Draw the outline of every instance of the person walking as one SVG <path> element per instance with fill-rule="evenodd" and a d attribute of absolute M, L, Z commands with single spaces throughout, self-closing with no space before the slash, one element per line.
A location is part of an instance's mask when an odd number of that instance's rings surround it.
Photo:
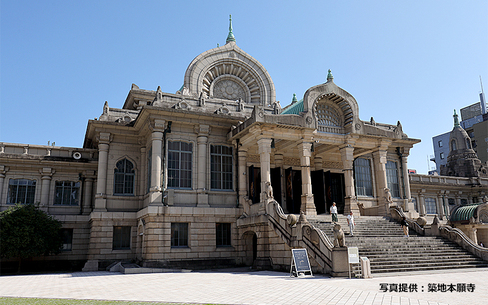
<path fill-rule="evenodd" d="M 407 222 L 405 217 L 402 217 L 401 224 L 404 234 L 404 237 L 409 237 L 408 223 Z"/>
<path fill-rule="evenodd" d="M 355 227 L 355 223 L 353 213 L 351 210 L 350 213 L 347 217 L 347 219 L 348 225 L 350 229 L 350 235 L 353 236 L 354 236 L 354 235 L 353 231 Z"/>
<path fill-rule="evenodd" d="M 332 216 L 332 222 L 333 222 L 337 223 L 338 221 L 338 214 L 337 207 L 335 202 L 333 202 L 333 204 L 330 209 L 330 212 Z"/>

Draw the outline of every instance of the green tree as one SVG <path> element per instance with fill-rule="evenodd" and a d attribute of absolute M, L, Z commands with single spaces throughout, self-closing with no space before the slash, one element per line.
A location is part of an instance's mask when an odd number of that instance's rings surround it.
<path fill-rule="evenodd" d="M 61 222 L 41 210 L 33 204 L 29 204 L 21 205 L 19 204 L 0 213 L 0 256 L 4 258 L 16 258 L 19 260 L 18 271 L 20 273 L 22 260 L 39 256 L 59 253 L 62 246 L 62 239 L 60 235 Z"/>

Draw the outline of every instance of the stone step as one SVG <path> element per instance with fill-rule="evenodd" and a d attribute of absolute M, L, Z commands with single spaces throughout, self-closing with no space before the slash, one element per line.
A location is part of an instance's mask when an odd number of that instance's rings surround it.
<path fill-rule="evenodd" d="M 345 234 L 345 242 L 348 247 L 358 247 L 360 257 L 368 257 L 370 261 L 371 271 L 375 273 L 410 271 L 465 268 L 488 267 L 488 263 L 465 250 L 455 243 L 439 237 L 429 236 L 431 237 L 421 236 L 410 230 L 410 237 L 404 237 L 402 228 L 399 224 L 384 217 L 378 217 L 363 216 L 355 219 L 356 226 L 354 232 L 354 236 L 349 235 L 349 229 L 345 216 L 340 215 L 338 223 L 342 228 Z M 317 228 L 321 230 L 333 241 L 333 225 L 330 214 L 307 218 L 309 222 Z M 360 273 L 360 265 L 358 264 L 352 267 L 355 274 Z"/>

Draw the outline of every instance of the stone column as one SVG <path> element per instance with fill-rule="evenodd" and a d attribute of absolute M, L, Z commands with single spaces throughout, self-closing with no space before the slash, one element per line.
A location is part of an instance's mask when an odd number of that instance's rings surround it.
<path fill-rule="evenodd" d="M 478 245 L 477 230 L 475 227 L 470 227 L 472 228 L 467 228 L 468 233 L 468 237 L 472 240 L 474 244 Z"/>
<path fill-rule="evenodd" d="M 107 211 L 106 206 L 106 194 L 107 172 L 108 160 L 109 148 L 109 144 L 112 139 L 111 133 L 100 133 L 98 137 L 98 146 L 99 152 L 98 165 L 97 182 L 97 186 L 95 198 L 95 206 L 94 210 L 99 211 Z"/>
<path fill-rule="evenodd" d="M 210 132 L 210 126 L 208 125 L 201 124 L 196 126 L 195 127 L 195 131 L 198 135 L 197 138 L 198 152 L 197 169 L 198 167 L 197 180 L 197 206 L 202 207 L 209 207 L 208 198 L 208 194 L 206 182 L 209 181 L 207 173 L 207 162 L 210 158 L 207 157 L 207 150 L 208 136 Z"/>
<path fill-rule="evenodd" d="M 443 192 L 442 190 L 437 193 L 437 198 L 436 202 L 437 208 L 437 213 L 440 220 L 443 220 L 444 216 L 444 202 L 443 204 L 444 190 Z"/>
<path fill-rule="evenodd" d="M 382 149 L 373 153 L 374 165 L 374 169 L 376 189 L 376 196 L 378 200 L 378 204 L 381 215 L 388 215 L 389 211 L 390 204 L 387 199 L 385 190 L 388 188 L 386 170 L 387 157 L 387 153 L 386 149 Z"/>
<path fill-rule="evenodd" d="M 165 126 L 165 120 L 153 120 L 151 123 L 152 132 L 151 137 L 152 141 L 151 170 L 151 184 L 150 189 L 149 204 L 151 205 L 155 204 L 156 205 L 162 204 L 162 190 L 161 185 L 162 163 L 162 148 L 163 134 Z"/>
<path fill-rule="evenodd" d="M 426 215 L 425 200 L 425 195 L 422 193 L 426 191 L 424 190 L 423 190 L 419 192 L 419 212 L 420 216 L 424 216 Z"/>
<path fill-rule="evenodd" d="M 354 159 L 353 155 L 354 147 L 348 144 L 340 148 L 342 163 L 343 161 L 343 167 L 345 186 L 345 194 L 346 192 L 345 203 L 344 214 L 348 214 L 352 210 L 354 214 L 359 216 L 359 209 L 357 205 L 357 201 L 355 193 L 354 183 L 353 164 Z"/>
<path fill-rule="evenodd" d="M 319 170 L 323 169 L 323 158 L 321 157 L 316 156 L 315 158 L 314 156 L 314 170 Z"/>
<path fill-rule="evenodd" d="M 266 196 L 266 184 L 271 183 L 270 178 L 270 161 L 271 145 L 272 139 L 262 138 L 257 141 L 260 157 L 261 184 L 260 205 L 261 203 L 260 209 L 259 207 L 260 212 L 265 211 L 265 206 Z"/>
<path fill-rule="evenodd" d="M 405 195 L 404 193 L 405 199 L 410 200 L 411 198 L 411 193 L 409 180 L 408 167 L 407 162 L 408 154 L 404 153 L 403 153 L 401 157 L 402 168 L 403 172 L 404 186 Z"/>
<path fill-rule="evenodd" d="M 41 175 L 42 184 L 41 185 L 41 192 L 40 209 L 46 211 L 48 211 L 49 202 L 50 188 L 52 177 L 52 175 L 56 172 L 50 168 L 44 168 L 38 171 Z"/>
<path fill-rule="evenodd" d="M 140 165 L 139 188 L 139 192 L 142 196 L 142 194 L 146 194 L 147 190 L 146 186 L 147 170 L 147 162 L 146 147 L 144 143 L 143 145 L 141 140 L 140 144 L 142 145 L 140 148 Z M 139 207 L 142 208 L 142 205 Z M 142 142 L 145 143 L 145 142 L 146 141 Z"/>
<path fill-rule="evenodd" d="M 83 196 L 82 211 L 83 215 L 87 215 L 91 213 L 92 207 L 91 209 L 92 199 L 93 185 L 94 179 L 91 177 L 85 177 L 84 183 L 83 188 L 84 186 L 83 192 Z"/>
<path fill-rule="evenodd" d="M 298 144 L 298 148 L 300 155 L 301 174 L 302 182 L 302 187 L 301 204 L 300 211 L 307 215 L 317 215 L 312 190 L 311 178 L 310 163 L 312 143 L 303 142 Z"/>
<path fill-rule="evenodd" d="M 239 200 L 239 207 L 244 208 L 244 213 L 250 216 L 250 206 L 247 199 L 247 178 L 246 174 L 247 162 L 246 157 L 247 159 L 247 150 L 238 147 L 238 176 L 239 182 L 238 180 L 239 186 L 238 192 Z"/>
<path fill-rule="evenodd" d="M 450 216 L 449 205 L 448 198 L 449 192 L 450 191 L 446 190 L 443 196 L 443 210 L 447 220 Z"/>
<path fill-rule="evenodd" d="M 0 167 L 0 205 L 4 202 L 2 201 L 3 195 L 3 190 L 4 180 L 6 173 L 9 169 L 10 168 L 2 165 Z"/>

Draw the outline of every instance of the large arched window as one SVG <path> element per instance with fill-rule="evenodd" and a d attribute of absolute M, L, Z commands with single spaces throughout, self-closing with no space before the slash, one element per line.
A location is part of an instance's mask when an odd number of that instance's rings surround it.
<path fill-rule="evenodd" d="M 116 167 L 114 170 L 114 195 L 134 195 L 134 182 L 135 176 L 133 163 L 126 159 L 124 159 L 117 162 Z"/>

